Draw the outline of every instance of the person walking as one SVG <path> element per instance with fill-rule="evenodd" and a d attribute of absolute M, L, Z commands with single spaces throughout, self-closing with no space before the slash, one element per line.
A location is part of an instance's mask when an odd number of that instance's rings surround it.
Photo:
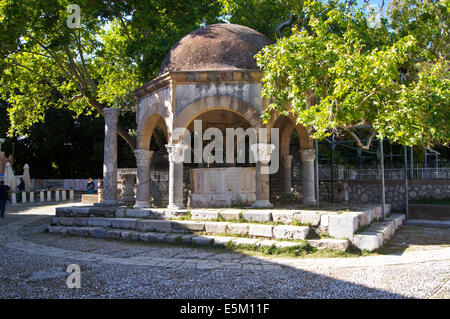
<path fill-rule="evenodd" d="M 10 189 L 8 185 L 5 185 L 5 183 L 2 179 L 2 181 L 0 181 L 0 210 L 1 218 L 4 218 L 5 210 L 6 208 L 6 204 L 9 196 L 9 191 Z"/>

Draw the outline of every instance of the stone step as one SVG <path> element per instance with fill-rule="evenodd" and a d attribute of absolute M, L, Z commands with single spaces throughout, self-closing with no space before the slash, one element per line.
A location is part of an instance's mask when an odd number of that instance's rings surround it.
<path fill-rule="evenodd" d="M 356 211 L 341 211 L 294 209 L 288 210 L 270 209 L 195 209 L 190 211 L 186 210 L 174 210 L 153 208 L 145 209 L 131 209 L 124 207 L 109 208 L 105 207 L 64 207 L 56 209 L 56 217 L 100 217 L 135 218 L 149 220 L 163 220 L 168 221 L 181 218 L 189 219 L 193 222 L 204 221 L 216 222 L 221 221 L 228 222 L 234 222 L 239 221 L 257 223 L 266 223 L 270 222 L 288 225 L 293 225 L 303 224 L 314 228 L 316 233 L 325 234 L 335 238 L 343 238 L 352 240 L 354 233 L 359 229 L 382 217 L 382 213 L 381 206 L 375 205 L 359 209 Z M 385 210 L 390 211 L 390 205 L 387 205 Z M 262 227 L 254 231 L 264 231 Z M 216 227 L 224 227 L 217 223 Z M 98 221 L 101 223 L 107 221 Z M 282 231 L 282 228 L 276 230 Z M 213 227 L 211 223 L 209 227 Z"/>
<path fill-rule="evenodd" d="M 200 221 L 182 220 L 163 220 L 149 219 L 127 218 L 104 218 L 98 217 L 94 218 L 88 217 L 56 217 L 51 218 L 51 225 L 62 226 L 97 227 L 104 227 L 116 229 L 129 230 L 148 232 L 175 233 L 183 233 L 204 232 L 210 234 L 226 234 L 242 236 L 248 236 L 279 239 L 284 239 L 305 240 L 309 232 L 309 227 L 305 226 L 281 225 L 274 225 L 251 223 L 223 222 Z"/>
<path fill-rule="evenodd" d="M 353 235 L 352 243 L 358 248 L 362 250 L 374 251 L 379 248 L 387 241 L 391 239 L 394 235 L 397 228 L 400 227 L 405 219 L 405 215 L 401 214 L 392 214 L 382 222 L 376 222 L 372 223 L 368 229 L 362 232 Z"/>
<path fill-rule="evenodd" d="M 49 232 L 55 234 L 97 238 L 104 239 L 110 239 L 147 242 L 160 243 L 191 243 L 200 246 L 224 246 L 229 245 L 238 246 L 267 247 L 286 248 L 303 246 L 304 242 L 287 241 L 283 240 L 270 240 L 258 238 L 233 237 L 229 236 L 207 236 L 209 235 L 200 236 L 192 234 L 180 234 L 153 232 L 142 232 L 130 230 L 99 227 L 79 226 L 49 226 Z M 305 242 L 318 249 L 329 249 L 345 251 L 349 244 L 347 240 L 324 239 L 318 240 L 308 240 Z"/>

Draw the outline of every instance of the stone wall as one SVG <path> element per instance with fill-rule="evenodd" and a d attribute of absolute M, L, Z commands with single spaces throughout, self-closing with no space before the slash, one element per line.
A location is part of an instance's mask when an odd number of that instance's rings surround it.
<path fill-rule="evenodd" d="M 347 195 L 349 202 L 374 203 L 379 203 L 381 200 L 381 181 L 347 181 L 345 182 L 335 182 L 335 200 L 342 201 L 346 198 L 345 189 L 348 191 Z M 430 180 L 408 180 L 409 201 L 430 199 L 441 200 L 450 198 L 450 180 L 432 179 Z M 399 210 L 405 208 L 405 186 L 403 180 L 385 180 L 385 186 L 386 190 L 385 194 L 386 198 L 386 203 L 392 204 L 392 209 Z M 325 201 L 330 201 L 331 186 L 331 182 L 321 182 L 320 189 L 320 200 Z"/>

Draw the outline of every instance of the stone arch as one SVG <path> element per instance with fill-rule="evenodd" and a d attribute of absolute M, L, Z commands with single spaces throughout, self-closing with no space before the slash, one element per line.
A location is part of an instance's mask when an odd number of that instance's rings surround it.
<path fill-rule="evenodd" d="M 286 116 L 282 115 L 277 112 L 277 114 L 274 114 L 267 125 L 270 128 L 280 128 L 280 155 L 289 155 L 289 146 L 292 133 L 295 128 L 299 137 L 300 149 L 309 149 L 314 148 L 313 141 L 307 128 L 301 125 L 296 125 L 296 121 L 293 115 L 290 113 Z"/>
<path fill-rule="evenodd" d="M 152 107 L 147 109 L 139 122 L 137 130 L 138 130 L 137 141 L 137 149 L 149 149 L 152 136 L 154 131 L 158 126 L 162 128 L 166 138 L 166 140 L 169 140 L 171 123 L 171 117 L 166 107 L 159 103 L 157 103 L 152 105 Z"/>
<path fill-rule="evenodd" d="M 238 114 L 248 121 L 252 127 L 260 127 L 262 124 L 260 114 L 253 105 L 238 98 L 224 95 L 216 95 L 214 96 L 204 97 L 196 100 L 189 104 L 176 114 L 173 125 L 173 128 L 187 128 L 192 121 L 200 115 L 209 111 L 222 109 L 223 110 L 227 110 Z"/>

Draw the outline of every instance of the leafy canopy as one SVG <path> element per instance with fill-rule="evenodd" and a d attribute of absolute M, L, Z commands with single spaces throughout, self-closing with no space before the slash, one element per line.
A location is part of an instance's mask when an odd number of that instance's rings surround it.
<path fill-rule="evenodd" d="M 8 111 L 11 124 L 9 135 L 26 134 L 34 123 L 44 120 L 45 111 L 51 108 L 65 108 L 73 111 L 75 115 L 96 113 L 102 116 L 104 107 L 119 107 L 124 112 L 134 111 L 133 89 L 154 77 L 163 58 L 175 41 L 187 32 L 197 28 L 203 23 L 211 23 L 219 15 L 218 3 L 209 1 L 147 0 L 113 1 L 87 0 L 76 1 L 81 10 L 81 28 L 69 28 L 66 22 L 72 12 L 68 12 L 67 7 L 74 1 L 64 0 L 5 0 L 0 3 L 0 96 L 8 101 L 10 107 Z M 134 149 L 134 140 L 128 131 L 119 126 L 118 134 Z"/>
<path fill-rule="evenodd" d="M 293 12 L 299 18 L 289 37 L 281 38 L 273 45 L 265 47 L 256 57 L 259 66 L 264 69 L 263 96 L 271 101 L 265 115 L 267 121 L 275 110 L 285 114 L 292 112 L 296 117 L 298 123 L 311 129 L 315 138 L 322 138 L 337 130 L 350 130 L 354 125 L 371 124 L 378 135 L 406 145 L 437 143 L 448 143 L 450 139 L 449 120 L 450 116 L 449 67 L 448 0 L 433 1 L 429 0 L 392 0 L 386 17 L 381 18 L 381 24 L 375 28 L 368 25 L 365 8 L 357 8 L 355 1 L 340 2 L 336 1 L 323 2 L 314 0 L 306 0 L 299 11 Z"/>

